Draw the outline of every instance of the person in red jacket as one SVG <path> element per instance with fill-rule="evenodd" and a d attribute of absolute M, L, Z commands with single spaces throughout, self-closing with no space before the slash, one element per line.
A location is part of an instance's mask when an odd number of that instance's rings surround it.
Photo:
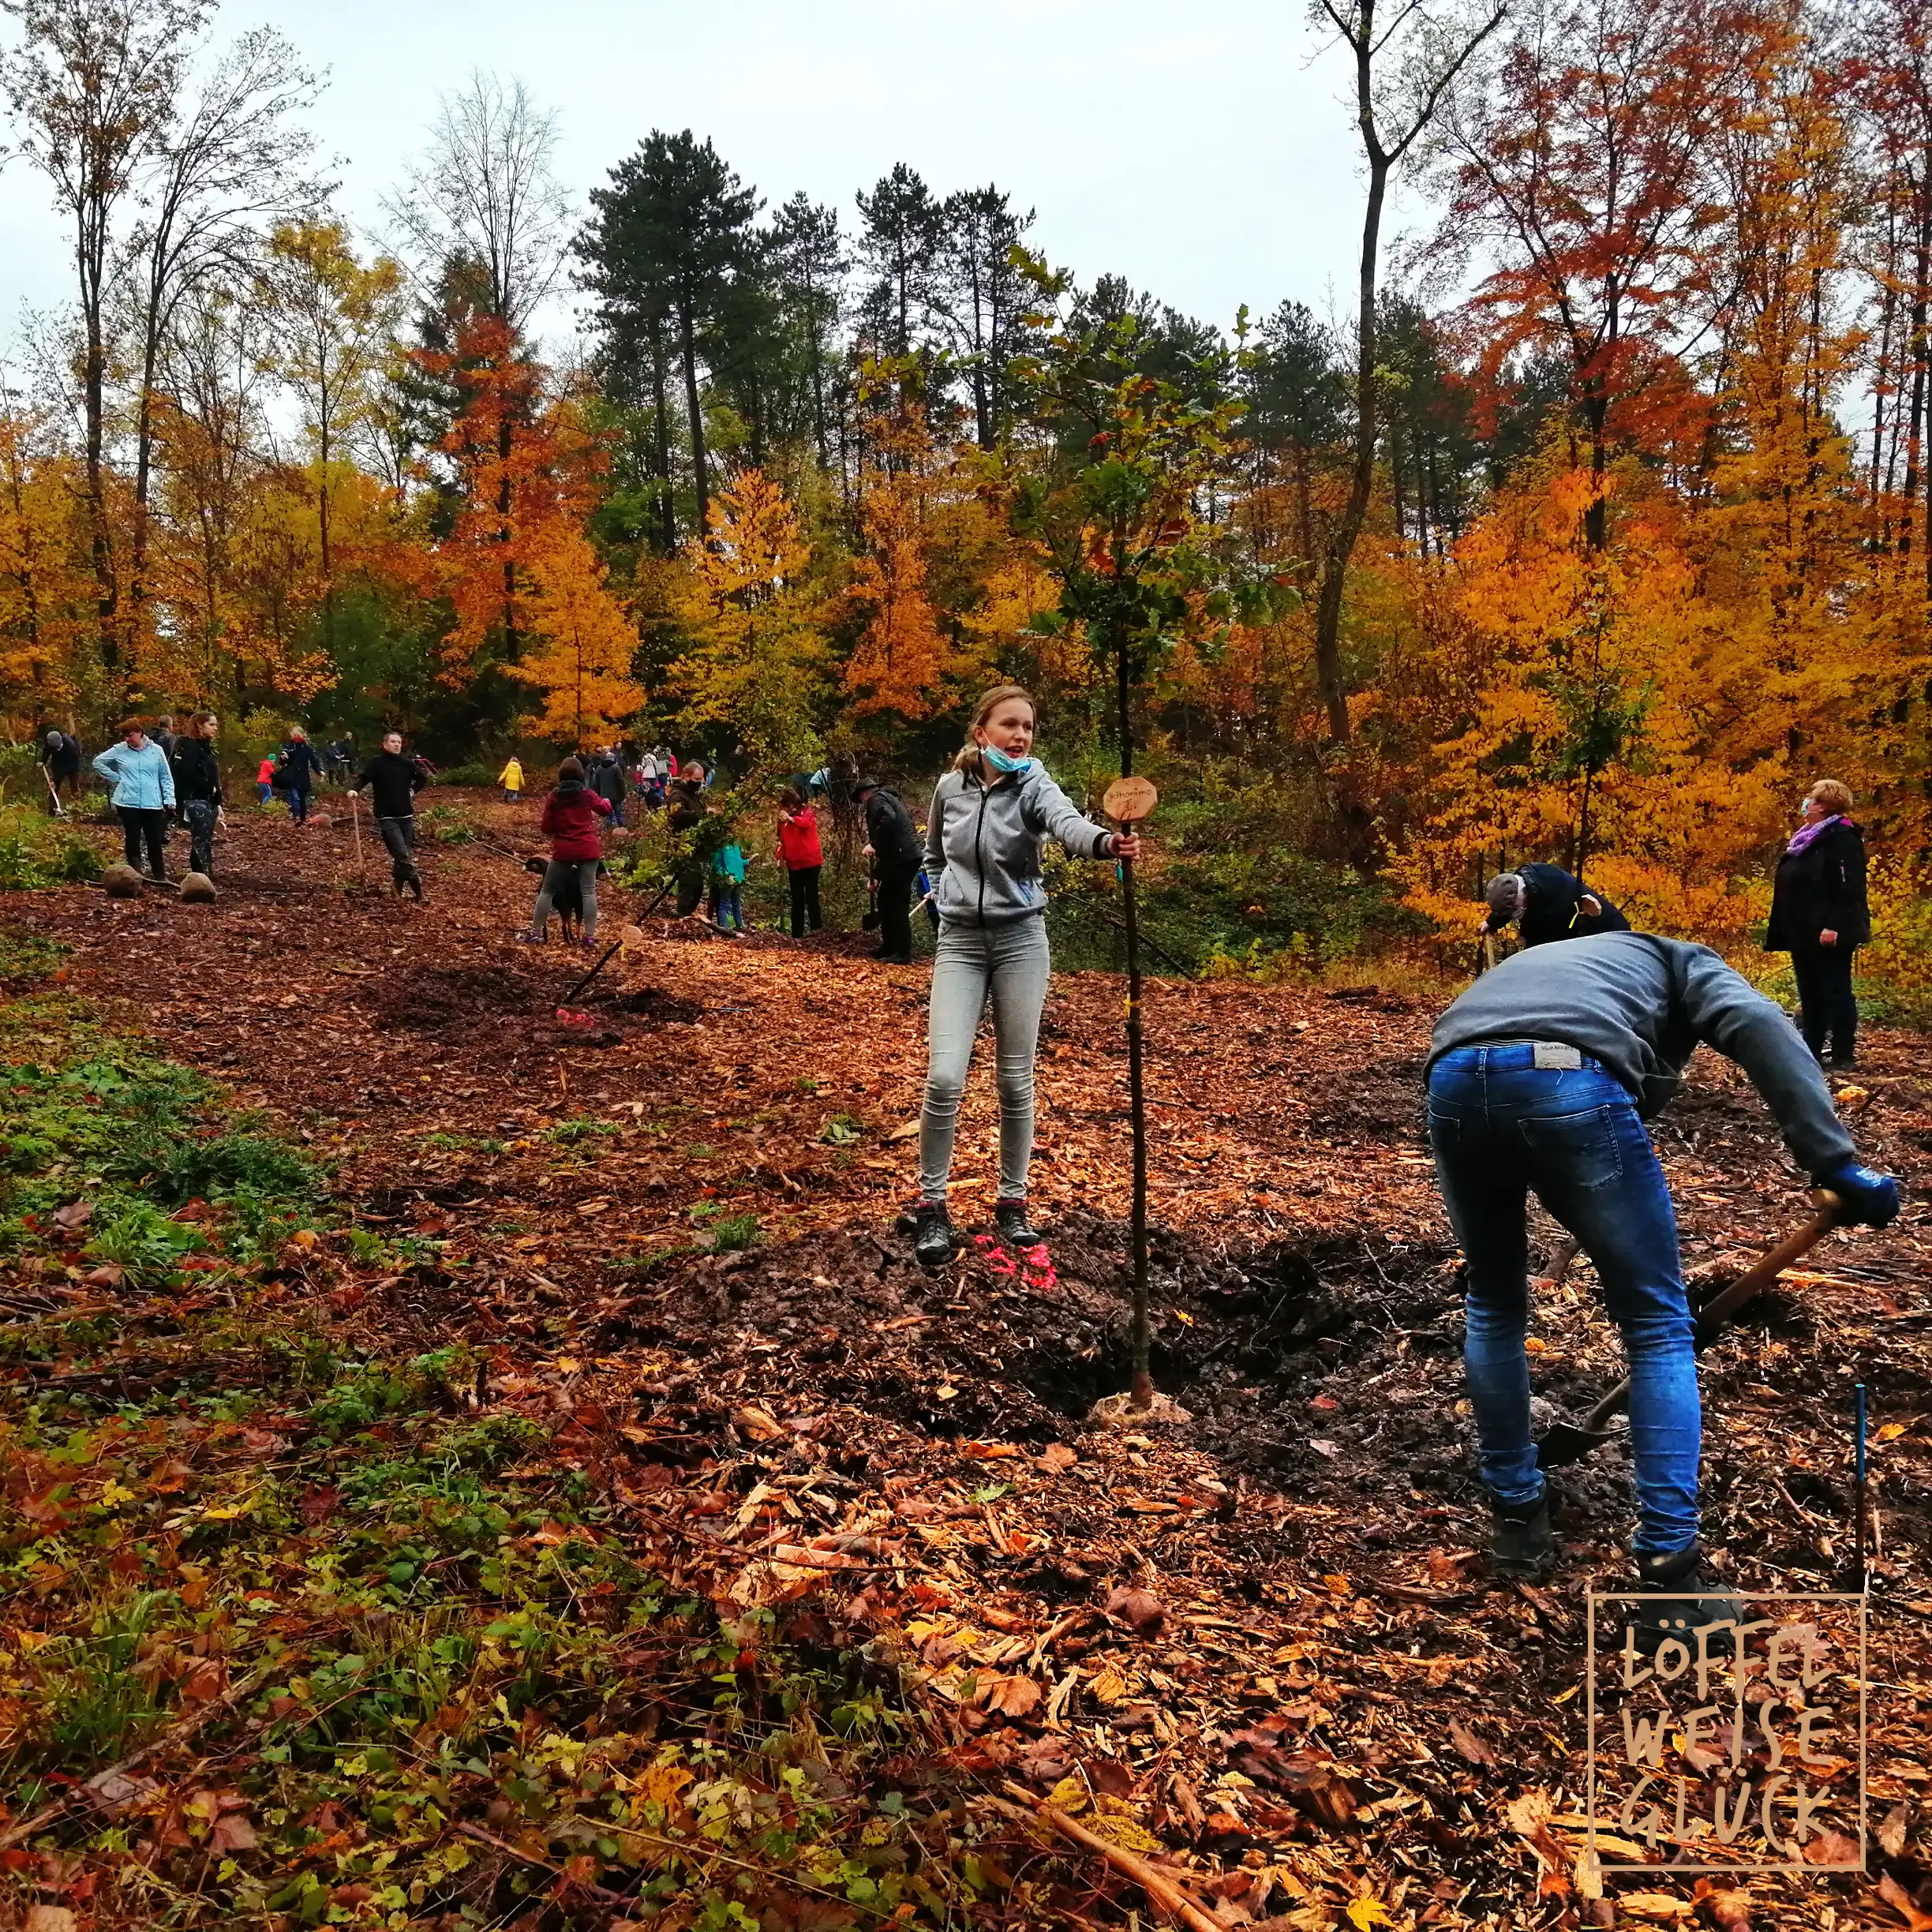
<path fill-rule="evenodd" d="M 788 787 L 781 795 L 777 836 L 779 856 L 789 875 L 791 933 L 795 939 L 823 927 L 818 888 L 823 860 L 820 837 L 814 811 L 796 788 Z"/>
<path fill-rule="evenodd" d="M 602 850 L 600 822 L 611 814 L 611 805 L 585 785 L 585 767 L 578 758 L 564 759 L 558 770 L 558 784 L 544 803 L 539 829 L 551 838 L 550 857 L 534 906 L 530 930 L 517 936 L 522 943 L 545 944 L 554 898 L 568 882 L 575 878 L 582 908 L 579 944 L 587 947 L 594 943 L 597 916 L 596 882 Z"/>

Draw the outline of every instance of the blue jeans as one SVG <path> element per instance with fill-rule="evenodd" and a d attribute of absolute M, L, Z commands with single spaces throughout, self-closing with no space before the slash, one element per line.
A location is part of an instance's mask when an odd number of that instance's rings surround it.
<path fill-rule="evenodd" d="M 1528 1263 L 1526 1196 L 1532 1189 L 1547 1210 L 1577 1238 L 1596 1267 L 1607 1312 L 1620 1331 L 1629 1364 L 1631 1443 L 1639 1518 L 1633 1548 L 1640 1556 L 1679 1551 L 1696 1540 L 1701 1419 L 1690 1311 L 1681 1274 L 1675 1215 L 1661 1165 L 1628 1091 L 1587 1056 L 1578 1069 L 1537 1068 L 1530 1043 L 1467 1047 L 1443 1055 L 1428 1075 L 1428 1134 L 1445 1204 L 1467 1263 L 1466 1362 L 1483 1482 L 1503 1503 L 1530 1503 L 1543 1492 L 1531 1432 L 1530 1391 L 1526 1350 Z"/>
<path fill-rule="evenodd" d="M 294 823 L 305 822 L 309 807 L 309 792 L 308 788 L 298 788 L 292 784 L 287 788 L 286 795 L 290 818 Z"/>
<path fill-rule="evenodd" d="M 929 1203 L 945 1203 L 960 1102 L 983 1011 L 990 1003 L 994 1028 L 996 1082 L 1000 1109 L 1000 1199 L 1025 1199 L 1034 1129 L 1034 1071 L 1038 1035 L 1051 967 L 1044 917 L 1030 915 L 987 926 L 942 923 L 931 982 L 929 1023 L 929 1066 L 919 1136 L 922 1199 Z"/>
<path fill-rule="evenodd" d="M 714 882 L 711 891 L 711 915 L 714 923 L 723 928 L 740 931 L 743 930 L 741 885 L 732 880 Z"/>

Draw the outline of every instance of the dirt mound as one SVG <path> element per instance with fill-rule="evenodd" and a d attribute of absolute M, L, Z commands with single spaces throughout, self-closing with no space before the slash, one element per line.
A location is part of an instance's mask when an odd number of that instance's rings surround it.
<path fill-rule="evenodd" d="M 646 987 L 622 994 L 611 1002 L 620 1013 L 638 1016 L 655 1024 L 687 1024 L 698 1019 L 705 1010 L 701 1004 L 653 987 Z"/>
<path fill-rule="evenodd" d="M 952 1268 L 930 1274 L 914 1263 L 906 1240 L 862 1227 L 810 1243 L 666 1262 L 646 1288 L 608 1312 L 600 1348 L 629 1336 L 680 1347 L 769 1404 L 848 1404 L 937 1436 L 985 1436 L 1038 1443 L 1076 1433 L 1095 1401 L 1128 1385 L 1130 1263 L 1125 1228 L 1086 1215 L 1060 1222 L 1047 1249 L 1017 1256 L 982 1234 Z M 1157 1230 L 1152 1243 L 1155 1379 L 1197 1415 L 1194 1440 L 1236 1466 L 1294 1475 L 1304 1492 L 1353 1495 L 1360 1463 L 1309 1445 L 1392 1433 L 1409 1444 L 1410 1467 L 1447 1487 L 1460 1481 L 1463 1443 L 1441 1413 L 1458 1389 L 1432 1357 L 1455 1357 L 1461 1342 L 1443 1252 L 1395 1248 L 1372 1230 L 1215 1254 Z M 1353 1376 L 1406 1365 L 1422 1388 L 1411 1428 L 1407 1395 L 1360 1405 L 1360 1414 L 1309 1413 L 1309 1405 L 1345 1360 Z"/>
<path fill-rule="evenodd" d="M 486 967 L 406 966 L 393 968 L 375 990 L 369 1009 L 373 1024 L 379 1032 L 405 1032 L 454 1038 L 480 1029 L 498 1028 L 505 1015 L 549 1017 L 551 1009 L 541 991 L 524 975 L 506 964 Z"/>

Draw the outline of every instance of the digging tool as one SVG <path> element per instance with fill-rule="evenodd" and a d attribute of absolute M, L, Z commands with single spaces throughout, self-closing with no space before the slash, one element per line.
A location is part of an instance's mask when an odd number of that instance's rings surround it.
<path fill-rule="evenodd" d="M 358 799 L 356 792 L 351 789 L 348 795 L 350 808 L 359 878 L 365 886 L 368 883 L 360 828 Z"/>
<path fill-rule="evenodd" d="M 1136 1410 L 1149 1409 L 1155 1397 L 1148 1365 L 1151 1351 L 1150 1293 L 1147 1221 L 1148 1166 L 1137 900 L 1133 863 L 1123 858 L 1120 862 L 1129 983 L 1127 1013 L 1133 1157 L 1132 1233 L 1133 1276 L 1132 1403 Z M 1121 739 L 1123 773 L 1106 791 L 1102 808 L 1129 831 L 1148 818 L 1158 799 L 1151 782 L 1131 776 L 1131 748 L 1123 717 Z"/>
<path fill-rule="evenodd" d="M 1859 1588 L 1863 1589 L 1868 1582 L 1869 1515 L 1867 1500 L 1867 1405 L 1866 1385 L 1862 1382 L 1855 1385 L 1855 1530 Z"/>
<path fill-rule="evenodd" d="M 1742 1277 L 1714 1297 L 1698 1311 L 1694 1342 L 1699 1352 L 1728 1324 L 1736 1312 L 1837 1227 L 1842 1204 L 1837 1196 L 1822 1189 L 1813 1196 L 1817 1211 L 1813 1218 L 1762 1257 Z M 1546 1470 L 1573 1464 L 1611 1440 L 1614 1433 L 1604 1426 L 1627 1403 L 1631 1386 L 1627 1377 L 1604 1395 L 1577 1424 L 1559 1421 L 1551 1427 L 1538 1445 L 1538 1466 Z"/>
<path fill-rule="evenodd" d="M 50 792 L 50 796 L 57 818 L 65 822 L 68 815 L 60 799 L 57 786 L 47 765 L 42 764 L 41 768 Z"/>
<path fill-rule="evenodd" d="M 612 958 L 623 948 L 622 938 L 608 946 L 588 972 L 566 992 L 559 1002 L 560 1007 L 566 1007 L 591 983 Z"/>

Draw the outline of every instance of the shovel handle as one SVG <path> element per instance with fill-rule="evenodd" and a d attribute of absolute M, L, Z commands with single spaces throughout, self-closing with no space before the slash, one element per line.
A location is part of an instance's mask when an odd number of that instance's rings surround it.
<path fill-rule="evenodd" d="M 1694 1335 L 1695 1345 L 1700 1350 L 1724 1328 L 1736 1312 L 1773 1282 L 1838 1226 L 1844 1204 L 1828 1190 L 1818 1190 L 1814 1197 L 1817 1210 L 1813 1218 L 1759 1259 L 1745 1274 L 1712 1299 L 1699 1312 Z M 1582 1432 L 1597 1434 L 1627 1403 L 1631 1385 L 1627 1377 L 1612 1389 L 1589 1412 L 1578 1426 Z"/>

